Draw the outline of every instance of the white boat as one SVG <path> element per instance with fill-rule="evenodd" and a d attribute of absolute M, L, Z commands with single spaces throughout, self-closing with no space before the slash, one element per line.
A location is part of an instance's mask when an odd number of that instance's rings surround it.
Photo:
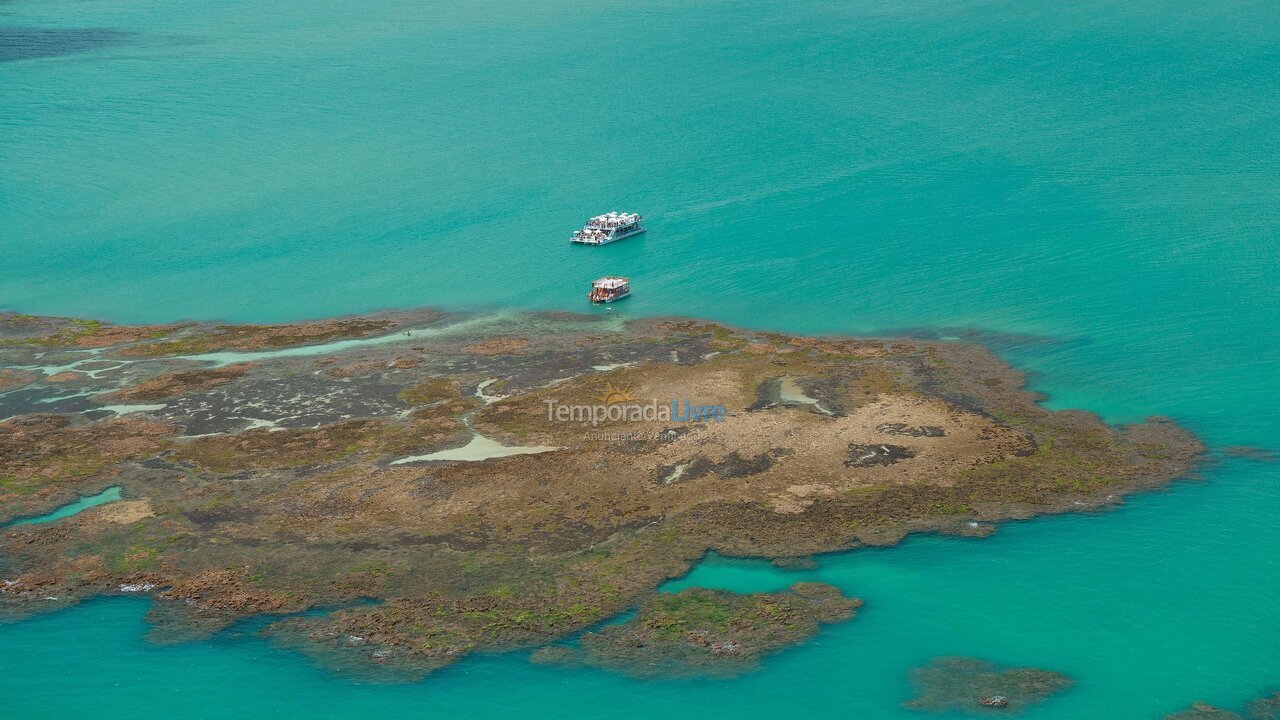
<path fill-rule="evenodd" d="M 644 219 L 640 214 L 614 211 L 606 214 L 596 216 L 589 219 L 580 230 L 576 231 L 571 237 L 571 242 L 589 245 L 602 245 L 645 232 L 646 228 L 640 222 Z"/>
<path fill-rule="evenodd" d="M 608 303 L 628 296 L 631 292 L 628 277 L 606 276 L 592 282 L 592 288 L 588 295 L 589 299 L 594 303 Z"/>

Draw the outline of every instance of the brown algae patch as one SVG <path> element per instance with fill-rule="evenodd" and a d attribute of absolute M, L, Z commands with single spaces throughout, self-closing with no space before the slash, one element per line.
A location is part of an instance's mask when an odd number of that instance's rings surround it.
<path fill-rule="evenodd" d="M 40 375 L 29 371 L 5 368 L 0 370 L 0 392 L 6 392 L 24 387 L 40 379 Z"/>
<path fill-rule="evenodd" d="M 505 338 L 500 337 L 463 346 L 462 351 L 469 354 L 490 356 L 499 355 L 521 354 L 527 351 L 529 347 L 529 340 L 523 337 Z"/>
<path fill-rule="evenodd" d="M 35 494 L 41 498 L 65 497 L 73 494 L 78 481 L 112 475 L 114 466 L 126 460 L 153 455 L 165 445 L 163 439 L 176 430 L 169 424 L 124 418 L 76 426 L 67 416 L 51 414 L 22 416 L 0 423 L 0 509 L 0 520 L 21 505 L 18 498 L 7 496 Z M 27 514 L 25 510 L 11 515 Z"/>

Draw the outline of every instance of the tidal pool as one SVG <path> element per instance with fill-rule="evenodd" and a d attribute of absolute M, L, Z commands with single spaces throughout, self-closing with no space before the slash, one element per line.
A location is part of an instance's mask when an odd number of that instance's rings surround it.
<path fill-rule="evenodd" d="M 117 501 L 122 500 L 122 488 L 118 486 L 112 486 L 94 495 L 82 496 L 75 501 L 63 505 L 44 515 L 22 518 L 10 522 L 5 527 L 40 524 L 51 522 L 75 515 L 87 509 Z"/>

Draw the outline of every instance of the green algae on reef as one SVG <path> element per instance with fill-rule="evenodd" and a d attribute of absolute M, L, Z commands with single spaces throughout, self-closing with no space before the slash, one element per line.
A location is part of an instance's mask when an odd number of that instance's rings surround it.
<path fill-rule="evenodd" d="M 700 676 L 729 677 L 755 669 L 763 656 L 805 641 L 817 633 L 820 625 L 850 619 L 862 601 L 843 596 L 837 588 L 819 583 L 797 583 L 784 592 L 744 594 L 697 588 L 687 589 L 675 594 L 657 594 L 643 602 L 634 617 L 620 624 L 611 624 L 583 635 L 580 650 L 555 645 L 535 652 L 533 661 L 551 664 L 584 664 L 644 678 Z"/>

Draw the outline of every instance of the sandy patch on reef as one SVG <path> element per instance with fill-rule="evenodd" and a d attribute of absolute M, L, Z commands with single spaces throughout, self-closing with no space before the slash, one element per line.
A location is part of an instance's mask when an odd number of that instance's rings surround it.
<path fill-rule="evenodd" d="M 800 513 L 815 502 L 867 487 L 893 484 L 947 486 L 963 468 L 995 462 L 1034 449 L 1026 436 L 983 415 L 911 392 L 880 396 L 842 416 L 827 416 L 796 407 L 777 407 L 753 413 L 745 410 L 755 399 L 751 380 L 738 368 L 675 368 L 668 366 L 621 373 L 614 385 L 626 385 L 640 403 L 669 398 L 727 405 L 729 416 L 722 422 L 615 423 L 594 428 L 576 423 L 546 423 L 544 405 L 537 419 L 528 419 L 538 430 L 521 440 L 567 448 L 553 454 L 492 461 L 479 468 L 443 466 L 434 471 L 451 491 L 428 505 L 414 499 L 411 487 L 389 487 L 366 498 L 379 517 L 411 515 L 420 522 L 453 531 L 482 527 L 504 534 L 526 535 L 552 519 L 598 527 L 639 524 L 712 502 L 756 503 L 786 514 Z M 847 466 L 853 447 L 882 445 L 905 450 L 908 457 L 869 467 Z M 626 453 L 619 443 L 594 439 L 593 433 L 632 433 L 649 438 L 675 427 L 681 434 L 668 441 L 648 443 L 641 454 Z M 895 435 L 876 429 L 888 423 L 942 428 L 941 437 Z M 573 387 L 555 388 L 567 402 L 590 401 L 596 384 L 585 382 Z"/>
<path fill-rule="evenodd" d="M 142 499 L 130 501 L 120 501 L 98 507 L 95 513 L 98 519 L 107 522 L 119 524 L 129 524 L 148 517 L 153 517 L 154 513 L 148 500 Z"/>
<path fill-rule="evenodd" d="M 883 397 L 842 417 L 824 417 L 800 408 L 777 408 L 761 412 L 737 412 L 723 422 L 707 423 L 648 454 L 641 462 L 655 477 L 660 467 L 691 462 L 698 457 L 719 460 L 734 452 L 746 458 L 779 449 L 789 451 L 767 471 L 741 478 L 717 478 L 716 487 L 707 489 L 720 496 L 745 501 L 759 497 L 761 489 L 778 490 L 803 499 L 818 494 L 832 494 L 872 482 L 945 484 L 957 469 L 998 461 L 1031 447 L 1024 436 L 981 415 L 950 407 L 942 401 L 907 395 Z M 905 448 L 913 455 L 883 467 L 846 467 L 851 445 L 872 445 L 887 444 Z M 876 429 L 886 423 L 941 426 L 946 434 L 942 437 L 904 437 L 887 434 Z M 700 496 L 696 478 L 683 485 L 679 482 L 658 491 L 662 494 Z M 797 479 L 824 478 L 825 485 L 795 483 Z"/>

